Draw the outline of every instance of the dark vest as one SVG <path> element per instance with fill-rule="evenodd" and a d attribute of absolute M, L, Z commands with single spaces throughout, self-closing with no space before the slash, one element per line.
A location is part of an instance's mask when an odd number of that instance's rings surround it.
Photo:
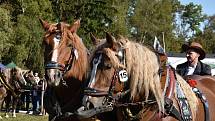
<path fill-rule="evenodd" d="M 197 65 L 194 71 L 193 75 L 211 75 L 211 67 L 209 65 L 205 64 L 200 61 L 197 63 Z M 186 75 L 188 71 L 188 66 L 189 68 L 188 62 L 187 62 L 177 65 L 176 69 L 177 73 L 181 75 L 182 76 L 186 76 Z"/>

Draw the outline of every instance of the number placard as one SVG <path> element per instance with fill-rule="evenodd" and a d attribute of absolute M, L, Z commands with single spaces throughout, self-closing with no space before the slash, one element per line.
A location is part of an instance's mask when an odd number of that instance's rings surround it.
<path fill-rule="evenodd" d="M 126 70 L 123 70 L 119 71 L 119 80 L 122 82 L 126 82 L 128 79 L 128 75 Z"/>

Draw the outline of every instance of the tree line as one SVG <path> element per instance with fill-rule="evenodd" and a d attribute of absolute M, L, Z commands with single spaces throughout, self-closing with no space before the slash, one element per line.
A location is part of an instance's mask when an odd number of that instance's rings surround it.
<path fill-rule="evenodd" d="M 135 41 L 143 43 L 147 45 L 152 45 L 155 35 L 161 40 L 165 39 L 166 52 L 181 52 L 181 45 L 186 42 L 190 42 L 194 40 L 200 42 L 208 53 L 215 53 L 215 15 L 210 16 L 202 14 L 202 6 L 197 4 L 191 3 L 186 5 L 182 5 L 179 0 L 0 0 L 0 35 L 1 39 L 0 48 L 0 61 L 4 64 L 10 63 L 12 61 L 22 68 L 26 68 L 43 73 L 44 66 L 43 59 L 43 50 L 42 39 L 44 32 L 38 19 L 41 18 L 54 23 L 62 21 L 72 24 L 75 19 L 81 19 L 81 26 L 77 33 L 83 40 L 83 41 L 88 48 L 91 48 L 92 42 L 91 44 L 89 33 L 92 33 L 101 38 L 104 37 L 104 31 L 107 31 L 116 35 L 120 34 L 129 38 Z M 199 26 L 204 22 L 204 27 Z"/>

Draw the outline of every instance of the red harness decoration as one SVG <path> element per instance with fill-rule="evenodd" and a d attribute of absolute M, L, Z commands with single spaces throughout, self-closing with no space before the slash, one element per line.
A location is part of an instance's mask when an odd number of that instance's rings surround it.
<path fill-rule="evenodd" d="M 194 88 L 195 86 L 196 88 L 197 82 L 197 81 L 193 79 L 190 79 L 187 81 L 190 86 Z"/>

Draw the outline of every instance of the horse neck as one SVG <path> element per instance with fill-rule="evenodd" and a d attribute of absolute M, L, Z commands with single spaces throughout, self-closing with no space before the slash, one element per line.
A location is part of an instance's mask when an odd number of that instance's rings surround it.
<path fill-rule="evenodd" d="M 79 40 L 77 40 L 76 43 L 74 43 L 75 50 L 76 48 L 78 52 L 78 58 L 76 59 L 74 59 L 73 63 L 72 61 L 72 66 L 70 70 L 68 71 L 66 75 L 68 79 L 74 78 L 80 81 L 84 80 L 86 77 L 88 70 L 89 61 L 88 63 L 89 58 L 88 55 L 88 51 L 84 44 Z M 75 35 L 76 38 L 79 36 Z"/>

